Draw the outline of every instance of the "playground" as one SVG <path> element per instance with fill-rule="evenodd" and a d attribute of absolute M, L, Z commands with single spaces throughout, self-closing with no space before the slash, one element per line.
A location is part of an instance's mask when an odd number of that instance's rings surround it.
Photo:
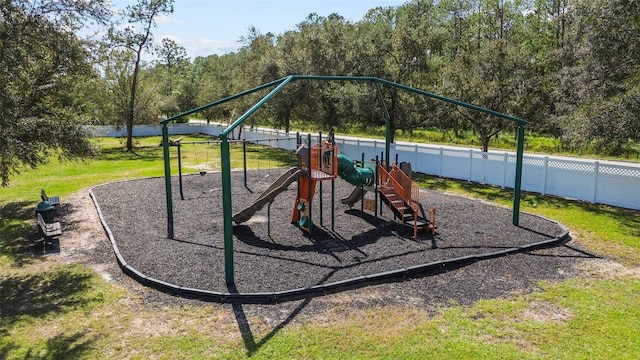
<path fill-rule="evenodd" d="M 104 185 L 95 189 L 93 195 L 120 265 L 126 273 L 142 283 L 175 295 L 224 302 L 279 302 L 299 299 L 379 282 L 397 281 L 406 278 L 444 272 L 489 259 L 563 244 L 570 239 L 567 229 L 553 221 L 519 213 L 525 120 L 378 78 L 291 75 L 286 77 L 173 116 L 161 122 L 165 173 L 164 186 L 157 178 Z M 399 159 L 391 160 L 392 133 L 389 114 L 381 90 L 383 85 L 493 115 L 517 123 L 518 133 L 512 216 L 509 223 L 509 210 L 456 197 L 426 192 L 429 204 L 423 204 L 421 191 L 411 180 L 410 164 L 403 170 Z M 232 171 L 230 146 L 245 120 L 289 83 L 296 81 L 354 81 L 371 83 L 375 89 L 386 119 L 385 150 L 378 154 L 362 154 L 359 164 L 340 153 L 333 139 L 333 130 L 325 141 L 320 133 L 315 144 L 310 133 L 306 141 L 298 134 L 296 141 L 297 165 L 270 178 L 271 174 L 254 173 L 250 184 L 245 158 L 242 172 Z M 170 138 L 167 124 L 180 118 L 265 89 L 272 90 L 219 134 L 220 172 L 208 174 L 205 167 L 187 180 L 182 173 L 180 140 Z M 179 178 L 171 175 L 171 147 L 177 147 Z M 322 183 L 330 184 L 330 197 L 323 190 Z M 436 222 L 436 209 L 442 209 L 439 218 Z"/>
<path fill-rule="evenodd" d="M 352 208 L 340 202 L 352 193 L 354 186 L 339 178 L 334 181 L 335 201 L 331 203 L 330 181 L 314 196 L 313 231 L 305 231 L 291 220 L 297 189 L 295 181 L 249 218 L 233 228 L 235 283 L 232 288 L 225 282 L 221 172 L 210 172 L 202 176 L 196 173 L 184 176 L 184 200 L 174 201 L 175 233 L 173 240 L 166 237 L 164 183 L 161 177 L 105 184 L 92 189 L 92 193 L 117 254 L 124 261 L 124 271 L 144 284 L 175 295 L 218 301 L 235 301 L 234 294 L 250 294 L 238 301 L 251 302 L 276 302 L 339 291 L 380 282 L 395 282 L 457 269 L 484 260 L 490 269 L 490 262 L 506 254 L 556 245 L 568 240 L 568 235 L 562 226 L 550 220 L 522 213 L 519 227 L 510 222 L 510 209 L 458 196 L 423 190 L 420 197 L 425 206 L 438 208 L 438 232 L 422 231 L 415 238 L 413 228 L 395 220 L 392 211 L 386 207 L 379 217 L 355 204 Z M 234 214 L 254 203 L 261 193 L 270 188 L 280 175 L 288 172 L 285 168 L 271 170 L 268 175 L 249 171 L 247 185 L 242 171 L 231 171 L 233 207 Z M 173 178 L 173 188 L 178 189 L 178 179 Z M 332 210 L 335 222 L 331 223 Z"/>

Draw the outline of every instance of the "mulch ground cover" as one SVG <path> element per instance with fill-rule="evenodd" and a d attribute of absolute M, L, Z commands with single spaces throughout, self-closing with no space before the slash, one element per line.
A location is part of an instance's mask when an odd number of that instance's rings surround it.
<path fill-rule="evenodd" d="M 421 231 L 417 239 L 413 239 L 413 229 L 393 221 L 391 211 L 385 207 L 382 216 L 377 218 L 370 212 L 361 213 L 359 203 L 352 209 L 340 203 L 340 199 L 348 196 L 354 188 L 338 178 L 334 183 L 325 182 L 314 198 L 312 221 L 314 225 L 311 235 L 290 224 L 297 188 L 295 182 L 244 224 L 234 226 L 233 238 L 236 291 L 243 293 L 275 292 L 308 287 L 462 256 L 492 252 L 552 239 L 566 231 L 553 221 L 524 213 L 520 214 L 520 226 L 511 225 L 511 209 L 463 197 L 426 190 L 422 194 L 421 202 L 426 210 L 436 206 L 438 228 L 435 236 Z M 167 239 L 165 184 L 163 177 L 105 184 L 93 189 L 94 196 L 121 255 L 128 265 L 147 276 L 176 285 L 217 292 L 230 292 L 225 282 L 224 265 L 222 190 L 219 172 L 184 176 L 183 187 L 185 200 L 181 200 L 177 178 L 172 178 L 175 234 L 174 239 Z M 568 277 L 578 260 L 592 256 L 573 246 L 561 246 L 487 260 L 444 274 L 398 282 L 388 287 L 390 292 L 403 296 L 421 298 L 425 301 L 446 301 L 450 299 L 465 303 L 533 287 L 538 280 Z M 263 172 L 248 172 L 246 189 L 242 172 L 232 172 L 232 206 L 234 214 L 251 203 L 287 169 L 271 169 Z M 332 187 L 336 191 L 332 203 Z M 373 194 L 367 193 L 366 197 L 373 199 Z M 319 212 L 322 200 L 322 220 Z M 335 215 L 332 225 L 332 206 Z"/>

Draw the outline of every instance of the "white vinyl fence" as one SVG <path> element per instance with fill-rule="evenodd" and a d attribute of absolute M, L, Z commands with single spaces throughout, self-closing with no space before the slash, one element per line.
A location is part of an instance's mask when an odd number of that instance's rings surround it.
<path fill-rule="evenodd" d="M 632 209 L 640 210 L 640 164 L 581 159 L 565 157 L 525 154 L 523 160 L 522 189 L 527 191 L 571 198 Z M 411 163 L 413 171 L 444 177 L 477 182 L 512 188 L 515 181 L 515 170 L 516 154 L 512 152 L 489 151 L 485 153 L 474 149 L 426 144 L 399 142 L 391 145 L 390 158 Z M 363 152 L 366 159 L 371 159 L 381 155 L 385 148 L 385 141 L 381 140 L 336 136 L 336 142 L 340 152 L 354 160 L 361 160 Z M 296 134 L 270 129 L 245 127 L 242 131 L 242 138 L 251 141 L 257 141 L 265 145 L 294 151 L 296 147 Z M 199 133 L 217 136 L 225 128 L 223 124 L 176 124 L 169 127 L 170 135 Z M 149 136 L 161 134 L 161 126 L 139 126 L 134 129 L 134 136 Z M 122 136 L 126 134 L 123 129 L 118 131 L 109 127 L 94 127 L 94 133 L 99 136 Z M 312 134 L 312 142 L 317 142 L 318 134 Z"/>

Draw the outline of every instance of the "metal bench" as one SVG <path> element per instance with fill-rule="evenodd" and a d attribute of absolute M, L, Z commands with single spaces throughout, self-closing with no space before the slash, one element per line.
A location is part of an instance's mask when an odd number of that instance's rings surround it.
<path fill-rule="evenodd" d="M 60 200 L 59 197 L 48 197 L 44 189 L 41 189 L 41 197 L 42 201 L 47 201 L 52 206 L 56 206 L 60 204 Z"/>

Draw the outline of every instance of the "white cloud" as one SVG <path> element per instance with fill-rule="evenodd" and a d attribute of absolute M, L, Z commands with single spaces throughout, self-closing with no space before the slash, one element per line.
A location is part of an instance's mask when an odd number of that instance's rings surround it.
<path fill-rule="evenodd" d="M 155 19 L 156 23 L 159 24 L 184 24 L 184 20 L 174 18 L 169 15 L 159 14 Z"/>
<path fill-rule="evenodd" d="M 180 46 L 184 47 L 189 57 L 192 59 L 199 56 L 204 57 L 215 54 L 220 55 L 237 51 L 240 45 L 238 42 L 232 42 L 216 40 L 208 38 L 185 39 L 172 35 L 164 35 L 159 38 L 158 43 L 161 43 L 162 39 L 169 39 L 174 41 Z"/>
<path fill-rule="evenodd" d="M 206 56 L 214 54 L 220 55 L 238 50 L 239 44 L 236 42 L 230 42 L 220 41 L 204 38 L 200 38 L 193 41 L 188 41 L 189 45 L 193 47 L 194 56 Z"/>

